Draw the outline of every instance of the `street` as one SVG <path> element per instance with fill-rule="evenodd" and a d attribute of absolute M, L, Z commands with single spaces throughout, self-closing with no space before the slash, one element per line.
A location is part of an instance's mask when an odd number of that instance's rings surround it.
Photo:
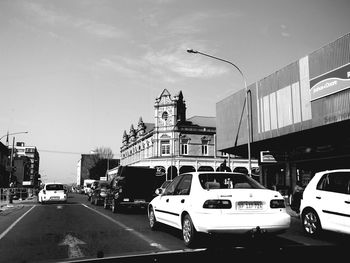
<path fill-rule="evenodd" d="M 48 204 L 28 203 L 0 213 L 0 262 L 53 262 L 77 259 L 142 254 L 170 251 L 188 250 L 183 244 L 180 231 L 164 226 L 157 231 L 151 231 L 148 225 L 148 220 L 145 211 L 133 210 L 128 210 L 115 214 L 101 206 L 90 205 L 85 195 L 71 194 L 67 204 Z M 275 237 L 270 236 L 262 237 L 257 240 L 249 237 L 239 237 L 231 235 L 222 235 L 204 239 L 197 247 L 218 248 L 216 247 L 231 249 L 235 247 L 264 246 L 278 247 L 299 246 L 322 246 L 347 244 L 350 240 L 347 236 L 327 233 L 316 239 L 306 237 L 303 233 L 298 218 L 292 216 L 292 224 L 289 230 L 285 233 Z"/>

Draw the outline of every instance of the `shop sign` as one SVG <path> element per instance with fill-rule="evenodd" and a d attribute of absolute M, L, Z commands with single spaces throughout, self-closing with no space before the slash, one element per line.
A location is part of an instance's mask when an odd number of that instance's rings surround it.
<path fill-rule="evenodd" d="M 341 91 L 350 88 L 350 64 L 341 67 L 315 78 L 310 81 L 310 85 L 311 89 L 310 88 L 311 101 L 313 101 L 321 98 Z"/>
<path fill-rule="evenodd" d="M 260 162 L 263 163 L 277 163 L 277 162 L 275 158 L 272 154 L 271 152 L 267 151 L 261 151 L 260 154 Z"/>

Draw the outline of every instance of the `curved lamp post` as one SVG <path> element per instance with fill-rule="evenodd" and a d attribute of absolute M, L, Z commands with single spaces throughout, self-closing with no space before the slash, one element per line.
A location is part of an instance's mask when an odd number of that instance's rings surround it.
<path fill-rule="evenodd" d="M 249 114 L 248 99 L 248 91 L 246 79 L 243 73 L 239 67 L 233 63 L 227 60 L 216 57 L 202 52 L 191 49 L 187 49 L 187 52 L 190 53 L 194 54 L 198 54 L 214 59 L 227 63 L 231 65 L 238 70 L 241 75 L 243 79 L 245 91 L 246 110 L 247 120 L 247 130 L 248 134 L 247 139 L 248 161 L 248 175 L 251 176 L 251 159 L 250 140 L 250 122 L 249 124 L 250 118 Z"/>
<path fill-rule="evenodd" d="M 18 134 L 25 134 L 29 132 L 27 131 L 23 131 L 25 132 L 18 132 L 12 133 L 8 133 L 0 137 L 0 140 L 4 138 L 4 137 L 9 137 L 7 136 Z M 7 138 L 7 142 L 8 142 L 8 138 Z"/>

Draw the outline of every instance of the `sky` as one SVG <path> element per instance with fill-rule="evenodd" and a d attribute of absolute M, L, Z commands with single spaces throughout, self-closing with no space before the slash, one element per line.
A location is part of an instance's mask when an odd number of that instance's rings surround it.
<path fill-rule="evenodd" d="M 112 149 L 115 158 L 119 158 L 123 131 L 129 132 L 131 124 L 136 126 L 140 117 L 146 122 L 154 123 L 154 101 L 165 88 L 174 96 L 181 90 L 187 105 L 187 117 L 198 116 L 215 116 L 216 103 L 244 87 L 241 74 L 230 65 L 204 56 L 186 53 L 186 49 L 194 49 L 232 62 L 240 68 L 249 85 L 290 64 L 348 33 L 350 28 L 350 0 L 142 0 L 0 0 L 0 137 L 9 133 L 19 133 L 10 136 L 10 142 L 24 142 L 29 146 L 36 146 L 40 155 L 40 173 L 44 182 L 51 181 L 66 183 L 76 183 L 77 164 L 82 154 L 88 154 L 97 147 L 107 147 Z M 6 137 L 0 140 L 6 144 Z"/>

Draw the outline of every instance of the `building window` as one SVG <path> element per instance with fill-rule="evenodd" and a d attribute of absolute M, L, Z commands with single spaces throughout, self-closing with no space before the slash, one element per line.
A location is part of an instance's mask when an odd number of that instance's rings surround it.
<path fill-rule="evenodd" d="M 162 113 L 162 118 L 165 122 L 168 118 L 168 113 L 166 111 Z"/>
<path fill-rule="evenodd" d="M 162 141 L 161 144 L 161 155 L 170 155 L 170 141 L 168 140 L 164 141 Z"/>
<path fill-rule="evenodd" d="M 208 141 L 202 141 L 202 148 L 201 146 L 202 150 L 202 155 L 208 155 Z"/>
<path fill-rule="evenodd" d="M 188 143 L 186 142 L 187 143 L 182 143 L 181 146 L 181 154 L 184 155 L 188 155 Z"/>

